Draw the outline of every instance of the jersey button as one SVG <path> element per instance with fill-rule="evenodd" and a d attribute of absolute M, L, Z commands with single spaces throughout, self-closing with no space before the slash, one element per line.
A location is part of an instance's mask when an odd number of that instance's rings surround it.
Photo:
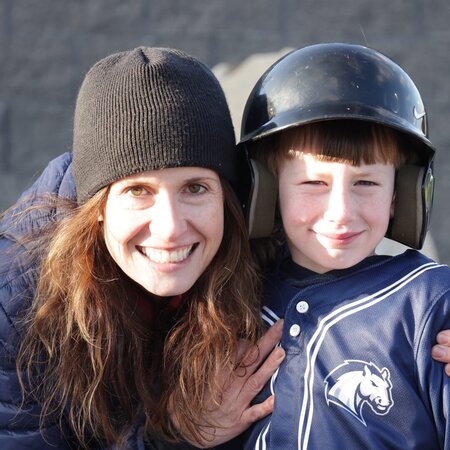
<path fill-rule="evenodd" d="M 293 337 L 297 337 L 300 333 L 301 329 L 299 325 L 297 324 L 295 324 L 290 327 L 290 335 Z"/>
<path fill-rule="evenodd" d="M 296 308 L 299 313 L 306 313 L 309 309 L 309 304 L 305 301 L 301 301 L 297 303 Z"/>

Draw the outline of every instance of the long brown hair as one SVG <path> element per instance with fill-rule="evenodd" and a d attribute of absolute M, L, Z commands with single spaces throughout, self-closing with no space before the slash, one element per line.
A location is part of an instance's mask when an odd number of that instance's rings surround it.
<path fill-rule="evenodd" d="M 218 405 L 222 391 L 219 376 L 222 368 L 233 368 L 237 338 L 244 338 L 255 342 L 259 331 L 259 281 L 251 256 L 242 212 L 233 191 L 226 181 L 222 180 L 225 214 L 225 233 L 218 252 L 205 272 L 185 296 L 183 305 L 175 314 L 162 311 L 150 324 L 142 320 L 137 309 L 139 297 L 150 295 L 123 274 L 107 251 L 98 217 L 106 202 L 107 188 L 100 191 L 79 208 L 75 206 L 65 212 L 47 232 L 48 245 L 39 267 L 37 288 L 33 304 L 26 317 L 26 332 L 18 360 L 18 371 L 25 370 L 21 380 L 26 393 L 34 396 L 43 404 L 42 422 L 50 415 L 67 421 L 82 446 L 87 446 L 90 438 L 123 444 L 127 431 L 143 414 L 147 433 L 175 440 L 179 434 L 191 440 L 198 440 L 208 407 L 204 402 L 209 394 Z M 170 420 L 170 405 L 176 405 L 178 426 L 176 431 Z M 41 235 L 38 242 L 41 250 L 44 242 Z"/>

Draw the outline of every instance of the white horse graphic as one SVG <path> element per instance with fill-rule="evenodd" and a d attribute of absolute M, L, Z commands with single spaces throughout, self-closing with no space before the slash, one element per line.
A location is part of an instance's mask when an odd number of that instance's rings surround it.
<path fill-rule="evenodd" d="M 390 373 L 387 368 L 379 369 L 375 364 L 357 360 L 347 360 L 329 373 L 325 379 L 325 396 L 328 404 L 333 403 L 345 409 L 366 426 L 367 426 L 362 414 L 362 408 L 367 403 L 376 415 L 383 415 L 387 414 L 394 403 L 392 397 L 392 385 L 390 379 Z"/>

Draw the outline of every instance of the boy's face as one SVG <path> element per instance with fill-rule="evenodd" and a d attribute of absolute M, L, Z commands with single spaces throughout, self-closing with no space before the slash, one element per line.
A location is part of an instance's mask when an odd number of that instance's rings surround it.
<path fill-rule="evenodd" d="M 373 253 L 376 247 L 385 235 L 393 209 L 395 170 L 394 165 L 380 163 L 368 165 L 353 166 L 348 163 L 321 161 L 317 159 L 312 148 L 311 154 L 306 151 L 294 159 L 282 159 L 278 168 L 280 209 L 288 245 L 294 262 L 318 273 L 324 273 L 331 270 L 351 267 Z"/>

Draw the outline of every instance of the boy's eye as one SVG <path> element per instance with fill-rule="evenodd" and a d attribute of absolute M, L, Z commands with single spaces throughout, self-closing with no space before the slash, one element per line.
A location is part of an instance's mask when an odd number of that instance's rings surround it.
<path fill-rule="evenodd" d="M 378 184 L 374 182 L 369 180 L 360 180 L 355 184 L 366 186 L 375 186 Z"/>

